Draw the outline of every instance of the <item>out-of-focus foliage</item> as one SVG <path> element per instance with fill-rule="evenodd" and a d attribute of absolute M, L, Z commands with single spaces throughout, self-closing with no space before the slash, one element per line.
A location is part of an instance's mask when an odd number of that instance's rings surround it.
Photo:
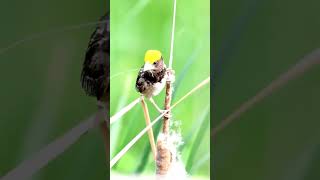
<path fill-rule="evenodd" d="M 95 99 L 86 96 L 80 85 L 80 72 L 88 42 L 91 34 L 94 30 L 95 26 L 89 26 L 62 32 L 44 34 L 40 37 L 28 40 L 0 54 L 0 107 L 0 177 L 17 165 L 23 160 L 30 157 L 52 141 L 66 132 L 96 111 L 96 104 Z M 16 41 L 37 33 L 55 30 L 63 27 L 97 21 L 107 10 L 108 3 L 104 1 L 90 1 L 86 0 L 72 1 L 55 0 L 49 1 L 36 0 L 32 1 L 0 1 L 0 19 L 1 23 L 0 38 L 0 50 Z M 69 149 L 47 166 L 39 171 L 32 179 L 40 180 L 75 179 L 105 179 L 109 168 L 105 166 L 104 148 L 100 132 L 96 130 L 87 134 Z"/>
<path fill-rule="evenodd" d="M 135 89 L 135 82 L 139 68 L 143 65 L 144 52 L 149 49 L 157 49 L 161 51 L 167 64 L 169 59 L 173 8 L 173 1 L 169 0 L 161 1 L 139 0 L 130 1 L 118 0 L 111 2 L 111 105 L 111 115 L 115 114 L 118 110 L 140 96 Z M 197 1 L 177 1 L 176 31 L 175 39 L 173 69 L 175 70 L 176 76 L 174 102 L 184 95 L 196 85 L 209 76 L 210 72 L 210 51 L 209 47 L 210 31 L 209 15 L 210 13 L 209 0 L 203 0 Z M 181 130 L 183 138 L 185 142 L 181 150 L 182 160 L 186 165 L 189 160 L 188 172 L 193 175 L 209 177 L 209 156 L 210 151 L 209 144 L 210 140 L 209 133 L 209 124 L 210 112 L 209 108 L 210 98 L 209 87 L 208 85 L 191 96 L 173 110 L 173 119 L 177 122 L 181 122 Z M 129 141 L 145 127 L 145 121 L 140 103 L 125 115 L 121 121 L 117 122 L 111 126 L 111 158 L 115 156 Z M 155 165 L 150 152 L 148 137 L 145 134 L 127 153 L 112 170 L 125 174 L 139 173 L 154 174 Z M 155 119 L 159 114 L 149 102 L 149 109 L 151 113 L 151 119 Z M 154 98 L 159 105 L 163 107 L 164 99 L 164 93 Z M 153 130 L 159 129 L 160 122 Z M 126 72 L 118 76 L 112 76 L 122 72 Z M 206 128 L 199 129 L 205 124 L 207 124 Z M 200 142 L 195 142 L 196 138 Z"/>
<path fill-rule="evenodd" d="M 248 0 L 243 1 L 231 0 L 215 1 L 214 18 L 214 34 L 215 62 L 214 111 L 213 116 L 214 126 L 244 102 L 254 95 L 261 89 L 267 86 L 270 82 L 295 64 L 304 56 L 320 46 L 319 34 L 320 30 L 319 17 L 319 10 L 320 2 L 315 0 L 306 2 L 296 1 L 284 1 L 272 0 L 268 1 Z M 290 82 L 285 86 L 253 107 L 236 121 L 217 135 L 214 146 L 215 174 L 216 179 L 224 179 L 295 180 L 319 179 L 319 156 L 320 152 L 319 139 L 319 124 L 320 88 L 319 80 L 320 74 L 319 67 L 316 67 L 304 75 Z"/>

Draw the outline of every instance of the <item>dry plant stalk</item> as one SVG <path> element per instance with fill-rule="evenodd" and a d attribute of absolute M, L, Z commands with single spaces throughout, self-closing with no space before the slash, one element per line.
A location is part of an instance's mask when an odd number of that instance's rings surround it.
<path fill-rule="evenodd" d="M 145 119 L 146 121 L 146 125 L 149 126 L 151 124 L 148 108 L 146 103 L 142 95 L 141 97 L 141 102 L 144 114 Z M 153 154 L 154 159 L 156 160 L 156 148 L 154 138 L 153 131 L 151 127 L 148 131 L 148 135 L 150 144 Z"/>
<path fill-rule="evenodd" d="M 165 105 L 165 110 L 168 110 L 163 119 L 163 131 L 162 129 L 163 134 L 168 135 L 169 133 L 169 129 L 170 115 L 171 111 L 170 110 L 171 102 L 172 92 L 172 88 L 171 81 L 167 81 L 166 84 L 166 88 Z"/>
<path fill-rule="evenodd" d="M 135 99 L 133 102 L 132 102 L 126 106 L 124 107 L 110 118 L 110 125 L 117 121 L 129 111 L 137 104 L 140 102 L 140 98 Z"/>
<path fill-rule="evenodd" d="M 163 126 L 162 133 L 164 138 L 159 138 L 157 142 L 157 157 L 156 166 L 157 164 L 156 174 L 161 176 L 166 175 L 169 169 L 173 159 L 172 154 L 169 148 L 168 147 L 168 141 L 170 126 L 169 128 L 170 123 L 171 111 L 170 112 L 171 107 L 172 87 L 171 81 L 167 81 L 166 83 L 166 87 L 165 106 L 166 113 L 163 117 Z"/>
<path fill-rule="evenodd" d="M 174 157 L 172 157 L 172 153 L 169 148 L 168 138 L 170 134 L 169 130 L 170 130 L 171 105 L 172 91 L 172 84 L 171 79 L 167 79 L 166 84 L 165 108 L 166 112 L 166 113 L 163 117 L 163 126 L 162 133 L 163 137 L 162 138 L 158 138 L 157 144 L 157 148 L 156 173 L 158 176 L 165 176 L 168 172 L 171 164 Z M 176 8 L 176 0 L 173 0 L 173 14 L 172 27 L 171 36 L 170 53 L 169 64 L 168 68 L 172 70 L 173 57 L 174 37 L 175 30 Z M 168 77 L 173 75 L 171 70 L 167 72 Z"/>
<path fill-rule="evenodd" d="M 162 139 L 157 141 L 157 161 L 156 166 L 157 164 L 156 174 L 162 176 L 166 175 L 169 170 L 170 164 L 171 166 L 172 159 L 172 155 L 166 144 L 166 140 L 164 139 Z"/>

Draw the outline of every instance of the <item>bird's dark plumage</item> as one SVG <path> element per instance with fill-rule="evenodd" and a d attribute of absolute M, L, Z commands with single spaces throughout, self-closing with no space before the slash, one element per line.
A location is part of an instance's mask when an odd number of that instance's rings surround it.
<path fill-rule="evenodd" d="M 162 69 L 161 71 L 147 70 L 149 71 L 143 71 L 143 67 L 142 67 L 139 72 L 136 82 L 136 90 L 141 93 L 144 94 L 145 91 L 151 86 L 152 86 L 157 83 L 160 83 L 163 79 L 165 75 L 166 69 Z"/>
<path fill-rule="evenodd" d="M 91 36 L 88 47 L 86 53 L 85 58 L 81 75 L 81 84 L 87 95 L 94 96 L 100 101 L 107 101 L 106 97 L 108 93 L 109 89 L 109 70 L 110 62 L 109 64 L 110 50 L 110 17 L 109 13 L 101 17 L 99 24 Z"/>
<path fill-rule="evenodd" d="M 144 66 L 142 66 L 138 74 L 136 81 L 136 90 L 140 93 L 144 95 L 145 97 L 149 98 L 158 94 L 164 88 L 165 82 L 165 77 L 167 69 L 166 68 L 162 56 L 161 59 L 153 63 L 154 68 L 150 70 L 144 70 Z"/>

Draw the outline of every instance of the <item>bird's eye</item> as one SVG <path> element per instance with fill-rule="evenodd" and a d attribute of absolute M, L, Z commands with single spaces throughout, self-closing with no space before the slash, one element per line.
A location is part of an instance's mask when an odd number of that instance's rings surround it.
<path fill-rule="evenodd" d="M 158 63 L 156 62 L 152 63 L 155 65 Z"/>

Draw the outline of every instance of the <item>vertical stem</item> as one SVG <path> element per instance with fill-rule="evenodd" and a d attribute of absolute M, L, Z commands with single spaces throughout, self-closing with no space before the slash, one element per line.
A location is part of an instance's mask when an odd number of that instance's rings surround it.
<path fill-rule="evenodd" d="M 170 51 L 169 66 L 167 67 L 172 68 L 173 56 L 174 39 L 175 28 L 176 14 L 176 0 L 174 0 L 173 11 L 172 29 L 171 36 L 171 40 Z"/>
<path fill-rule="evenodd" d="M 170 113 L 171 99 L 172 90 L 171 86 L 172 86 L 170 81 L 167 81 L 166 84 L 166 88 L 165 105 L 165 110 L 169 110 L 166 114 L 163 119 L 163 131 L 162 129 L 163 134 L 168 135 L 169 133 L 170 116 L 171 112 Z"/>
<path fill-rule="evenodd" d="M 171 81 L 167 81 L 166 84 L 165 108 L 165 110 L 168 110 L 164 116 L 163 119 L 163 127 L 162 131 L 163 135 L 162 138 L 158 138 L 157 145 L 157 167 L 156 172 L 158 176 L 165 176 L 169 170 L 171 164 L 173 159 L 172 154 L 169 148 L 168 147 L 168 139 L 170 131 L 170 118 L 171 113 L 170 108 L 171 104 L 172 86 Z"/>
<path fill-rule="evenodd" d="M 148 131 L 148 135 L 150 144 L 153 154 L 154 159 L 156 160 L 156 147 L 154 139 L 154 137 L 152 128 L 151 127 Z M 143 97 L 141 97 L 141 102 L 144 114 L 145 120 L 146 120 L 146 124 L 148 127 L 151 123 L 148 109 L 146 102 L 145 102 Z"/>
<path fill-rule="evenodd" d="M 163 118 L 163 127 L 162 132 L 164 136 L 162 137 L 164 138 L 159 138 L 157 142 L 157 166 L 156 171 L 157 175 L 164 176 L 166 175 L 168 171 L 173 159 L 171 151 L 168 148 L 168 139 L 167 139 L 169 136 L 171 111 L 170 110 L 172 95 L 172 87 L 171 80 L 167 80 L 166 83 L 165 110 L 167 110 L 167 111 Z M 172 70 L 173 57 L 174 37 L 175 30 L 176 12 L 176 0 L 173 0 L 173 14 L 172 27 L 171 38 L 170 53 L 169 64 L 168 68 Z M 172 77 L 172 71 L 167 71 L 167 75 Z"/>

